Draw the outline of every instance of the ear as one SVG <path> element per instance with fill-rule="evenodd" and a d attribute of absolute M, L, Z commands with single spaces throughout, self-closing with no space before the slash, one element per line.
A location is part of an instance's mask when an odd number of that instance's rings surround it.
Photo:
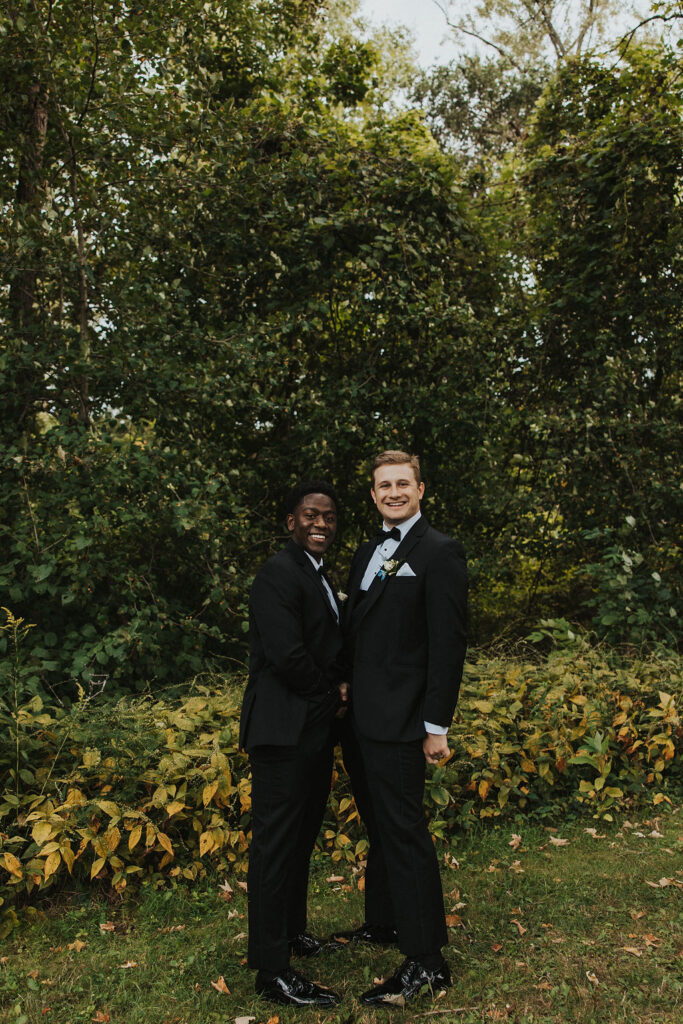
<path fill-rule="evenodd" d="M 424 482 L 421 482 L 418 488 L 418 495 L 420 500 L 421 500 L 424 494 L 425 490 L 425 486 Z"/>
<path fill-rule="evenodd" d="M 294 531 L 295 522 L 293 514 L 288 514 L 286 518 L 286 524 L 287 528 L 290 533 Z"/>
<path fill-rule="evenodd" d="M 373 502 L 377 505 L 377 501 L 375 492 L 374 488 L 371 488 L 371 491 L 370 491 Z"/>

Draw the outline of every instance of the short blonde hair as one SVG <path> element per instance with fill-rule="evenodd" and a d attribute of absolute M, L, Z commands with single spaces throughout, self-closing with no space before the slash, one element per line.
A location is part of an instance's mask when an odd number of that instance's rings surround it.
<path fill-rule="evenodd" d="M 387 465 L 406 464 L 411 466 L 414 472 L 418 485 L 422 482 L 419 456 L 399 450 L 386 450 L 378 455 L 374 460 L 372 466 L 372 482 L 374 487 L 375 472 L 379 467 Z"/>

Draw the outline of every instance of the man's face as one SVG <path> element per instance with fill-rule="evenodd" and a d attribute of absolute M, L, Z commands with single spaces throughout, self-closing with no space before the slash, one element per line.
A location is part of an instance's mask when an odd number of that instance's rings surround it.
<path fill-rule="evenodd" d="M 334 501 L 327 494 L 311 493 L 303 498 L 292 514 L 287 515 L 287 527 L 296 543 L 319 561 L 334 539 L 337 528 L 337 513 Z"/>
<path fill-rule="evenodd" d="M 420 501 L 424 492 L 424 483 L 418 484 L 413 467 L 408 463 L 384 465 L 379 467 L 374 471 L 374 485 L 371 491 L 372 497 L 386 524 L 392 526 L 400 524 L 413 517 L 420 510 Z"/>

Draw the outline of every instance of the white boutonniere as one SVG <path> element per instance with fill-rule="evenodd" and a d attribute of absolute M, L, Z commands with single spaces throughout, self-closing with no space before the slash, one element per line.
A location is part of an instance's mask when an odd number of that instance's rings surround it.
<path fill-rule="evenodd" d="M 336 594 L 337 599 L 340 604 L 342 604 L 348 600 L 348 595 L 340 590 Z"/>
<path fill-rule="evenodd" d="M 402 560 L 387 560 L 383 562 L 381 567 L 377 574 L 380 579 L 384 580 L 392 576 L 395 576 L 403 564 L 404 564 Z"/>

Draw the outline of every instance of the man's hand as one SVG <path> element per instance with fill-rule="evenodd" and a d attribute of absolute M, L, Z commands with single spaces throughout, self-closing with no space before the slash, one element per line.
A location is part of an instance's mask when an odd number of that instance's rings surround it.
<path fill-rule="evenodd" d="M 347 714 L 349 703 L 350 685 L 347 683 L 339 683 L 339 689 L 341 704 L 335 715 L 336 718 L 343 718 Z"/>
<path fill-rule="evenodd" d="M 448 739 L 447 735 L 443 735 L 428 733 L 423 742 L 423 750 L 425 757 L 427 763 L 436 764 L 446 758 L 450 757 L 451 752 L 448 746 Z"/>

